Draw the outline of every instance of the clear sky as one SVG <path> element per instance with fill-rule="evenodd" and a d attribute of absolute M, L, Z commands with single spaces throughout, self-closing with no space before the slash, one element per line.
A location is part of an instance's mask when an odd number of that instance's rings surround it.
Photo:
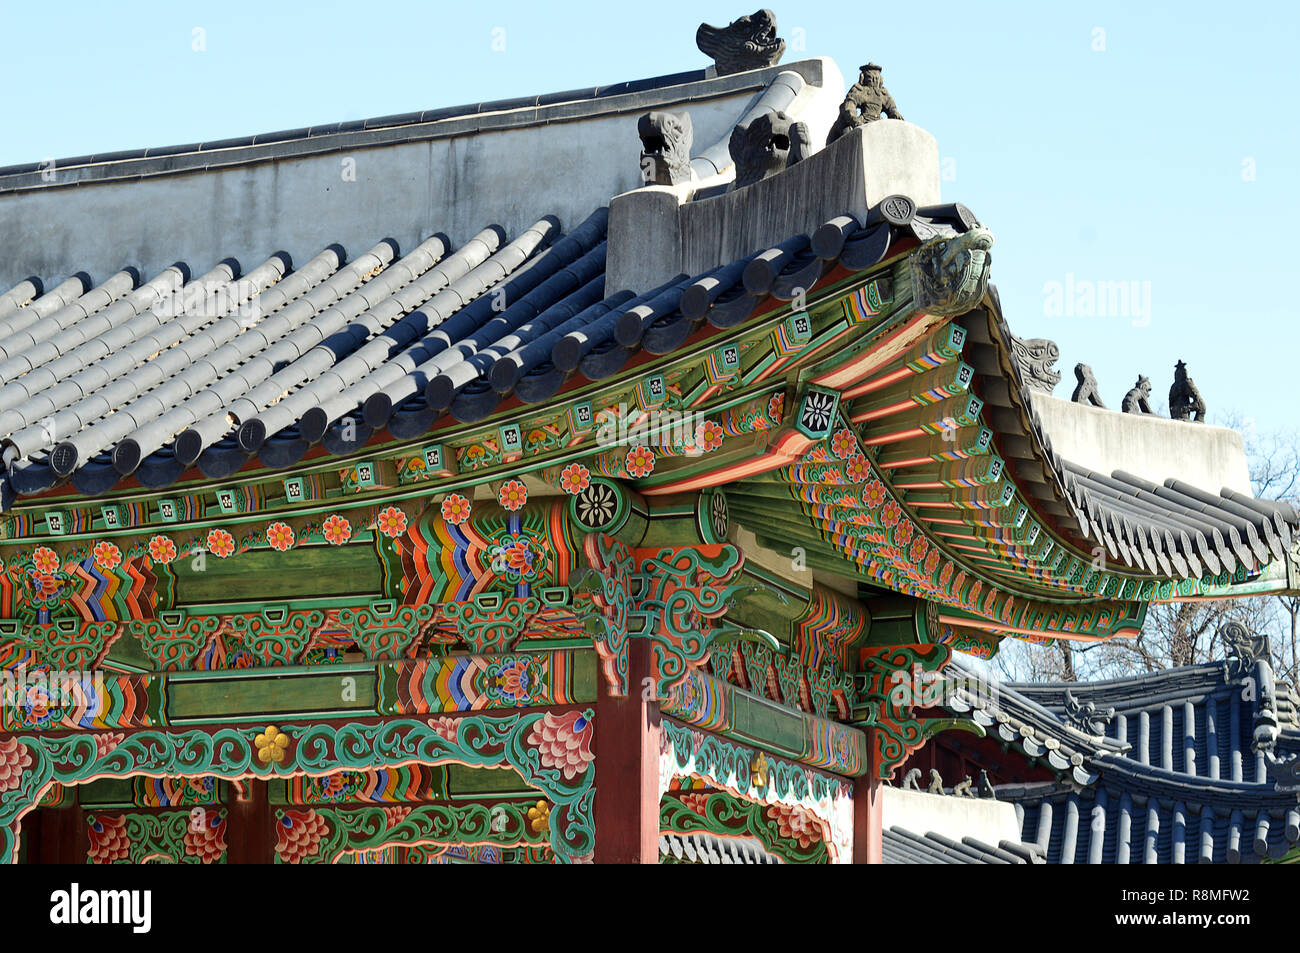
<path fill-rule="evenodd" d="M 785 61 L 828 54 L 852 82 L 857 65 L 875 60 L 905 117 L 936 135 L 944 162 L 944 198 L 967 203 L 996 236 L 993 271 L 1012 330 L 1023 337 L 1050 337 L 1061 345 L 1059 396 L 1069 397 L 1075 362 L 1091 364 L 1108 405 L 1115 408 L 1140 372 L 1152 378 L 1154 403 L 1165 403 L 1175 360 L 1186 362 L 1214 417 L 1235 411 L 1263 430 L 1291 429 L 1296 377 L 1297 247 L 1289 234 L 1300 220 L 1300 148 L 1294 55 L 1300 44 L 1300 6 L 1291 2 L 1173 3 L 939 2 L 885 4 L 770 1 L 788 46 Z M 701 19 L 720 25 L 752 9 L 735 2 L 455 3 L 388 2 L 23 4 L 0 0 L 5 39 L 0 65 L 0 165 L 220 138 L 643 78 L 709 65 L 692 40 Z"/>

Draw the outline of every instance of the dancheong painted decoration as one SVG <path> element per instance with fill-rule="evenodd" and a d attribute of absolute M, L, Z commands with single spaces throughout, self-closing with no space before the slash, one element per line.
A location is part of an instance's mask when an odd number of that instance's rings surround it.
<path fill-rule="evenodd" d="M 900 116 L 873 63 L 849 91 L 829 59 L 785 64 L 770 11 L 698 34 L 718 67 L 614 86 L 196 147 L 62 161 L 52 178 L 25 167 L 0 169 L 0 214 L 23 223 L 0 240 L 0 860 L 19 862 L 321 863 L 880 862 L 882 789 L 941 731 L 983 736 L 996 723 L 898 690 L 952 672 L 957 656 L 993 657 L 1003 640 L 1104 642 L 1138 634 L 1150 603 L 1295 591 L 1297 513 L 1234 487 L 1062 456 L 1053 440 L 1065 409 L 1045 416 L 1043 343 L 1013 338 L 990 277 L 995 224 L 940 198 L 936 140 Z M 240 221 L 204 212 L 205 200 L 238 180 L 262 197 Z M 158 237 L 178 205 L 193 209 L 182 264 Z M 355 153 L 359 178 L 325 197 L 327 171 Z M 78 218 L 85 194 L 132 215 Z M 1141 444 L 1146 416 L 1116 419 Z M 478 158 L 451 175 L 455 146 Z"/>

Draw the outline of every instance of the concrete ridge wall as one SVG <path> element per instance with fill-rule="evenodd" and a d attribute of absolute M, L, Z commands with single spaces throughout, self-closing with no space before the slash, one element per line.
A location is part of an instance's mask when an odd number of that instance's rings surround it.
<path fill-rule="evenodd" d="M 1119 469 L 1158 484 L 1175 477 L 1216 496 L 1225 487 L 1253 496 L 1242 434 L 1229 428 L 1178 421 L 1158 416 L 1130 414 L 1075 403 L 1035 392 L 1031 400 L 1054 450 L 1070 462 L 1107 476 Z"/>
<path fill-rule="evenodd" d="M 282 249 L 301 263 L 336 241 L 353 255 L 389 236 L 407 250 L 436 231 L 444 231 L 459 245 L 488 224 L 500 224 L 512 237 L 548 213 L 556 215 L 566 230 L 620 193 L 641 184 L 636 118 L 651 108 L 689 110 L 699 143 L 720 140 L 776 74 L 790 69 L 821 82 L 822 60 L 810 61 L 569 103 L 522 107 L 418 124 L 338 133 L 169 156 L 118 159 L 57 171 L 76 187 L 17 188 L 24 176 L 39 181 L 39 173 L 28 172 L 0 181 L 0 253 L 0 292 L 35 274 L 51 285 L 82 269 L 97 281 L 127 265 L 137 266 L 147 279 L 179 259 L 199 274 L 229 255 L 250 267 Z"/>
<path fill-rule="evenodd" d="M 882 825 L 885 829 L 898 826 L 919 835 L 933 832 L 959 842 L 964 837 L 973 837 L 991 846 L 996 846 L 1003 840 L 1021 842 L 1021 832 L 1012 803 L 986 798 L 964 798 L 884 786 L 882 802 Z"/>
<path fill-rule="evenodd" d="M 636 289 L 655 286 L 680 272 L 693 275 L 775 245 L 794 235 L 811 232 L 836 215 L 851 214 L 864 223 L 867 211 L 889 194 L 907 194 L 922 206 L 940 202 L 940 169 L 936 138 L 920 127 L 904 121 L 882 120 L 857 128 L 811 156 L 776 175 L 720 196 L 692 201 L 682 188 L 649 186 L 616 197 L 610 205 L 608 287 Z"/>

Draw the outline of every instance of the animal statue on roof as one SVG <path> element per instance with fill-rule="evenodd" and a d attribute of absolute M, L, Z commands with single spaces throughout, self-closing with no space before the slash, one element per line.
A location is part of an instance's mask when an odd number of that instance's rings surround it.
<path fill-rule="evenodd" d="M 1177 420 L 1204 423 L 1206 416 L 1206 407 L 1204 401 L 1194 383 L 1187 374 L 1185 363 L 1180 360 L 1176 363 L 1174 380 L 1169 393 L 1169 408 L 1171 418 Z"/>
<path fill-rule="evenodd" d="M 1266 772 L 1274 782 L 1275 789 L 1281 791 L 1300 791 L 1300 755 L 1292 755 L 1288 757 L 1282 757 L 1277 754 L 1274 748 L 1270 747 L 1263 750 Z"/>
<path fill-rule="evenodd" d="M 980 797 L 988 799 L 997 799 L 996 792 L 993 787 L 990 780 L 986 769 L 981 769 L 979 772 L 977 789 Z"/>
<path fill-rule="evenodd" d="M 1144 376 L 1139 376 L 1135 385 L 1125 396 L 1122 403 L 1122 412 L 1127 413 L 1153 415 L 1149 400 L 1151 385 L 1149 379 Z"/>
<path fill-rule="evenodd" d="M 1255 661 L 1271 659 L 1271 645 L 1267 634 L 1253 633 L 1242 623 L 1235 621 L 1230 621 L 1219 627 L 1218 634 L 1224 645 L 1226 654 L 1234 674 L 1238 677 L 1245 674 L 1254 667 Z"/>
<path fill-rule="evenodd" d="M 1091 368 L 1085 364 L 1080 363 L 1075 366 L 1074 372 L 1078 383 L 1071 397 L 1071 402 L 1089 405 L 1105 409 L 1105 405 L 1100 398 L 1099 387 Z"/>
<path fill-rule="evenodd" d="M 921 774 L 920 768 L 913 767 L 905 774 L 902 785 L 902 789 L 921 791 L 919 781 Z"/>
<path fill-rule="evenodd" d="M 725 27 L 715 27 L 703 22 L 696 31 L 696 43 L 698 48 L 713 59 L 719 76 L 772 66 L 779 62 L 785 50 L 785 41 L 777 36 L 777 26 L 774 13 L 767 9 L 760 9 L 754 14 L 740 17 Z"/>
<path fill-rule="evenodd" d="M 852 86 L 840 107 L 839 115 L 828 133 L 826 144 L 832 143 L 852 129 L 881 119 L 882 115 L 887 118 L 902 120 L 902 115 L 888 90 L 883 84 L 881 67 L 873 62 L 860 67 L 859 81 Z"/>
<path fill-rule="evenodd" d="M 976 307 L 987 289 L 993 237 L 987 229 L 978 225 L 954 237 L 932 239 L 911 256 L 912 293 L 915 306 L 929 314 L 940 316 L 958 316 Z"/>
<path fill-rule="evenodd" d="M 1059 346 L 1049 339 L 1020 339 L 1012 334 L 1011 342 L 1021 375 L 1027 386 L 1034 390 L 1051 394 L 1062 375 L 1052 367 L 1059 357 Z"/>
<path fill-rule="evenodd" d="M 953 796 L 974 798 L 976 796 L 972 790 L 972 780 L 970 776 L 965 776 L 963 780 L 956 785 L 951 792 Z"/>
<path fill-rule="evenodd" d="M 690 153 L 693 141 L 693 126 L 689 114 L 664 111 L 652 111 L 640 117 L 638 124 L 638 134 L 642 144 L 640 164 L 644 183 L 648 185 L 674 185 L 691 181 Z"/>
<path fill-rule="evenodd" d="M 1116 714 L 1115 708 L 1099 709 L 1093 701 L 1080 702 L 1067 688 L 1065 695 L 1065 710 L 1067 722 L 1077 729 L 1095 736 L 1104 736 L 1109 724 Z"/>
<path fill-rule="evenodd" d="M 811 154 L 811 138 L 807 126 L 790 118 L 781 111 L 762 113 L 745 125 L 736 125 L 729 140 L 729 151 L 735 166 L 735 178 L 730 188 L 739 189 L 779 173 Z"/>
<path fill-rule="evenodd" d="M 932 768 L 930 771 L 930 783 L 927 789 L 928 793 L 944 794 L 945 790 L 943 784 L 942 777 L 938 771 Z"/>

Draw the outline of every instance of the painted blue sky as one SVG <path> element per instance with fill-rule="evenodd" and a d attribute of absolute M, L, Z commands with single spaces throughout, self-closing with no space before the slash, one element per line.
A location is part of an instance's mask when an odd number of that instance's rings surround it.
<path fill-rule="evenodd" d="M 1164 403 L 1176 359 L 1185 359 L 1215 418 L 1234 411 L 1262 431 L 1292 429 L 1296 251 L 1287 235 L 1300 216 L 1300 149 L 1292 56 L 1300 44 L 1300 13 L 1292 3 L 1063 4 L 939 2 L 887 5 L 772 1 L 788 49 L 785 60 L 831 55 L 851 82 L 857 65 L 874 60 L 905 116 L 936 135 L 944 161 L 944 197 L 968 204 L 996 236 L 993 271 L 1012 330 L 1024 337 L 1051 337 L 1061 347 L 1059 396 L 1069 397 L 1076 361 L 1091 364 L 1113 408 L 1140 372 L 1152 378 L 1156 401 Z M 8 41 L 0 65 L 0 164 L 204 140 L 648 77 L 708 65 L 692 41 L 701 18 L 720 25 L 749 10 L 732 3 L 426 3 L 226 3 L 8 4 L 2 14 Z"/>

